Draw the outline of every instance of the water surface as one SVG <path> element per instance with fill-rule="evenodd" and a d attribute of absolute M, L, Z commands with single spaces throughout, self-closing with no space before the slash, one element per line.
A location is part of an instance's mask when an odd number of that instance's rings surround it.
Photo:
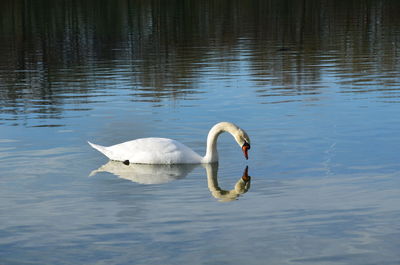
<path fill-rule="evenodd" d="M 0 9 L 0 264 L 337 264 L 400 264 L 400 259 L 400 176 L 400 122 L 400 4 L 394 1 L 306 1 L 168 1 L 121 1 L 111 3 L 103 1 L 1 1 Z M 108 164 L 107 159 L 87 145 L 86 140 L 105 145 L 148 136 L 168 137 L 181 141 L 202 155 L 209 127 L 220 121 L 232 121 L 245 129 L 251 137 L 250 159 L 246 161 L 232 137 L 224 134 L 218 140 L 220 159 L 218 168 L 191 167 L 127 168 Z M 235 189 L 247 165 L 252 184 L 238 193 Z"/>

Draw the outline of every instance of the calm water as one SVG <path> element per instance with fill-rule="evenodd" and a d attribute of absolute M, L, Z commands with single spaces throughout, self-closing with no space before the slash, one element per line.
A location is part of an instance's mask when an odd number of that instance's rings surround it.
<path fill-rule="evenodd" d="M 400 264 L 400 135 L 400 2 L 394 1 L 255 1 L 74 1 L 17 1 L 0 2 L 0 264 L 361 264 Z M 126 167 L 113 163 L 87 145 L 87 140 L 106 145 L 147 136 L 171 137 L 204 154 L 206 136 L 210 127 L 218 121 L 233 121 L 247 131 L 253 141 L 247 162 L 230 135 L 221 135 L 219 142 L 220 163 L 218 167 L 168 167 L 134 166 Z M 240 186 L 240 179 L 247 165 L 251 178 L 250 186 Z"/>

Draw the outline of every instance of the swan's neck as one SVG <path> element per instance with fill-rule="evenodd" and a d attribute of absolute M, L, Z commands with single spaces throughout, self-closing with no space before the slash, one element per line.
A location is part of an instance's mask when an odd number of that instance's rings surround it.
<path fill-rule="evenodd" d="M 209 132 L 207 139 L 207 147 L 206 154 L 203 159 L 203 163 L 209 163 L 218 162 L 217 140 L 219 135 L 223 132 L 228 132 L 234 136 L 234 134 L 238 129 L 235 125 L 227 122 L 221 122 L 212 127 L 210 131 Z"/>

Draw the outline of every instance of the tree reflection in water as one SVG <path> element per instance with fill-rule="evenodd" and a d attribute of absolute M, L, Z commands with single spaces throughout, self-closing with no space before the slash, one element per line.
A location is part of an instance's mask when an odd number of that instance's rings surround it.
<path fill-rule="evenodd" d="M 370 1 L 261 1 L 121 1 L 30 1 L 17 0 L 0 2 L 0 103 L 3 107 L 2 111 L 14 119 L 47 118 L 60 119 L 69 105 L 78 110 L 90 109 L 87 103 L 95 102 L 103 95 L 119 95 L 122 89 L 136 101 L 150 102 L 157 107 L 170 100 L 193 99 L 205 92 L 201 82 L 205 74 L 220 71 L 227 74 L 239 66 L 234 62 L 247 61 L 251 77 L 259 86 L 267 87 L 256 91 L 261 98 L 277 95 L 318 94 L 320 89 L 314 85 L 321 77 L 321 67 L 309 67 L 329 64 L 343 74 L 357 72 L 380 73 L 398 70 L 398 44 L 400 18 L 398 14 L 400 2 Z"/>

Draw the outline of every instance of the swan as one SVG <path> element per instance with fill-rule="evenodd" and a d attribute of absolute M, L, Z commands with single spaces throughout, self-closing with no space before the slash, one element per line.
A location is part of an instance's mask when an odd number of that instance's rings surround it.
<path fill-rule="evenodd" d="M 246 132 L 233 123 L 227 122 L 220 122 L 213 126 L 208 133 L 206 152 L 204 158 L 185 145 L 173 139 L 161 138 L 143 138 L 129 141 L 107 147 L 87 142 L 94 148 L 109 158 L 110 160 L 121 161 L 128 165 L 131 163 L 138 164 L 203 164 L 218 162 L 217 141 L 219 135 L 223 132 L 229 132 L 234 138 L 241 148 L 246 159 L 248 159 L 248 151 L 250 148 L 250 139 Z"/>

